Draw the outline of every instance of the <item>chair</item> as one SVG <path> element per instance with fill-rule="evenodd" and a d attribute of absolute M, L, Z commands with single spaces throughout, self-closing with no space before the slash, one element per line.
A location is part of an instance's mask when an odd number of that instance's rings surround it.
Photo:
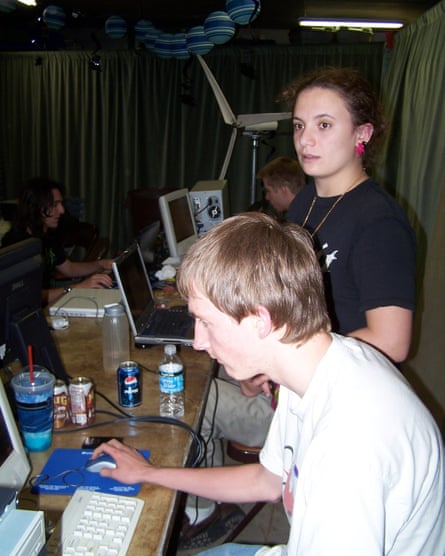
<path fill-rule="evenodd" d="M 260 447 L 250 447 L 234 441 L 228 441 L 227 448 L 227 455 L 235 461 L 242 463 L 257 463 L 259 460 Z M 234 540 L 254 518 L 265 505 L 267 502 L 256 502 L 234 529 L 224 540 L 225 543 L 234 541 Z"/>

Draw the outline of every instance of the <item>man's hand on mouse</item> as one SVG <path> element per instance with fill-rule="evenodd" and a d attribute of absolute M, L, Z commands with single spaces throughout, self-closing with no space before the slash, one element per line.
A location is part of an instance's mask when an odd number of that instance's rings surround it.
<path fill-rule="evenodd" d="M 117 467 L 114 469 L 103 469 L 99 472 L 101 476 L 111 478 L 127 484 L 133 484 L 141 482 L 146 479 L 145 473 L 147 468 L 151 467 L 149 463 L 141 453 L 134 448 L 124 444 L 115 439 L 113 439 L 108 442 L 102 444 L 95 449 L 92 454 L 92 459 L 96 458 L 102 453 L 107 453 L 115 460 Z"/>

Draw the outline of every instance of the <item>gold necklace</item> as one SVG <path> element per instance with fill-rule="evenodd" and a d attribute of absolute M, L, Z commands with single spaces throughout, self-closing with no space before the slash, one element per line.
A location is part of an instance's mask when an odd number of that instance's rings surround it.
<path fill-rule="evenodd" d="M 356 185 L 359 185 L 355 181 L 354 184 L 344 191 L 336 200 L 329 209 L 320 222 L 316 227 L 310 234 L 312 239 L 320 229 L 334 209 L 349 191 Z M 317 198 L 317 194 L 315 194 L 302 224 L 303 229 L 305 227 L 311 214 L 315 204 Z"/>

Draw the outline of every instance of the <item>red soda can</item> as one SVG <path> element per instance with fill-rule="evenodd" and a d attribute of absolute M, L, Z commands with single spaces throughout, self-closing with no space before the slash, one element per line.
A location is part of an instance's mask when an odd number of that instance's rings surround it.
<path fill-rule="evenodd" d="M 89 378 L 85 377 L 76 377 L 71 379 L 69 385 L 70 407 L 71 422 L 76 425 L 86 425 L 94 422 L 95 416 L 95 389 L 93 381 Z"/>
<path fill-rule="evenodd" d="M 65 426 L 69 419 L 69 400 L 68 389 L 66 384 L 63 380 L 57 379 L 54 384 L 53 403 L 53 423 L 54 429 L 59 429 Z"/>

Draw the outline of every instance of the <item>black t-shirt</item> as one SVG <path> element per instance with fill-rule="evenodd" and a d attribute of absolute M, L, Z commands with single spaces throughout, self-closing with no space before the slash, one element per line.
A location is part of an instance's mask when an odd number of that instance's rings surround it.
<path fill-rule="evenodd" d="M 325 280 L 327 303 L 334 331 L 344 334 L 366 326 L 365 311 L 384 306 L 392 305 L 415 310 L 415 267 L 416 245 L 415 235 L 402 209 L 397 202 L 372 179 L 368 179 L 345 195 L 333 209 L 315 235 L 314 242 Z M 288 210 L 287 220 L 302 225 L 316 194 L 314 184 L 309 182 L 297 195 Z M 317 197 L 305 227 L 312 234 L 339 197 Z"/>
<path fill-rule="evenodd" d="M 57 232 L 56 231 L 42 238 L 42 258 L 44 263 L 43 266 L 43 281 L 42 288 L 47 289 L 54 287 L 54 274 L 55 268 L 65 262 L 66 256 L 63 245 Z M 2 246 L 4 247 L 32 237 L 29 233 L 11 229 L 2 237 Z"/>

